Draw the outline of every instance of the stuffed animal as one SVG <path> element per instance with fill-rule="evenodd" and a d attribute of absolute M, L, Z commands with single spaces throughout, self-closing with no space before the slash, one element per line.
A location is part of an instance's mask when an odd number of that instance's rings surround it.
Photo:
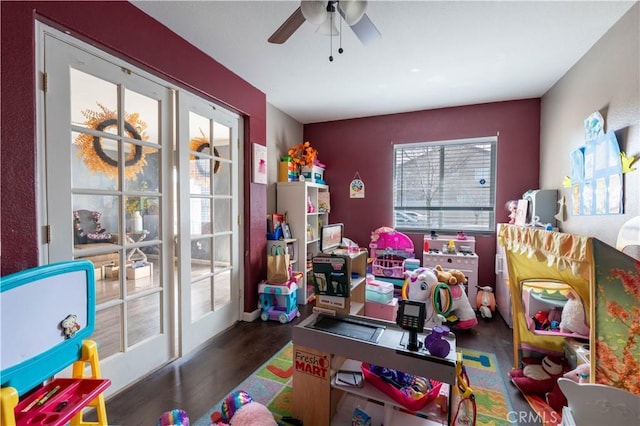
<path fill-rule="evenodd" d="M 190 426 L 189 419 L 185 411 L 179 409 L 176 409 L 163 413 L 157 422 L 155 426 Z"/>
<path fill-rule="evenodd" d="M 466 278 L 462 272 L 458 270 L 453 269 L 446 272 L 441 265 L 436 265 L 434 269 L 435 274 L 438 281 L 449 285 L 464 284 L 467 282 Z"/>
<path fill-rule="evenodd" d="M 532 364 L 526 365 L 523 369 L 513 370 L 509 372 L 512 382 L 523 394 L 530 395 L 538 395 L 544 397 L 546 393 L 551 391 L 557 383 L 557 379 L 563 375 L 564 367 L 562 360 L 555 357 L 547 356 L 543 358 L 539 364 Z"/>
<path fill-rule="evenodd" d="M 244 426 L 278 426 L 272 414 L 264 405 L 257 402 L 245 391 L 240 390 L 232 393 L 226 397 L 221 406 L 221 422 L 215 423 L 217 425 Z M 212 419 L 214 422 L 218 419 Z"/>
<path fill-rule="evenodd" d="M 402 290 L 403 299 L 421 301 L 426 303 L 427 310 L 426 323 L 441 325 L 445 320 L 454 323 L 457 328 L 464 329 L 470 329 L 479 323 L 467 297 L 463 283 L 467 281 L 462 272 L 457 270 L 445 271 L 438 265 L 435 269 L 425 268 L 418 268 L 413 271 L 405 271 L 406 280 Z M 440 288 L 439 292 L 435 293 L 436 285 L 440 282 L 447 285 Z M 436 312 L 436 306 L 443 312 Z"/>
<path fill-rule="evenodd" d="M 556 380 L 556 386 L 544 396 L 548 405 L 557 412 L 562 412 L 562 407 L 567 406 L 567 400 Z M 564 374 L 563 377 L 571 380 L 577 383 L 588 383 L 590 374 L 590 364 L 580 364 L 574 369 Z"/>
<path fill-rule="evenodd" d="M 574 332 L 584 336 L 589 336 L 589 328 L 586 324 L 584 307 L 580 298 L 571 290 L 567 295 L 568 299 L 562 310 L 560 325 L 560 331 L 564 333 L 570 333 Z"/>
<path fill-rule="evenodd" d="M 447 320 L 444 317 L 435 312 L 431 300 L 434 289 L 438 282 L 434 269 L 420 267 L 413 270 L 404 270 L 405 281 L 401 290 L 401 295 L 403 300 L 411 300 L 425 303 L 426 307 L 426 323 L 430 325 L 436 324 L 440 325 Z"/>

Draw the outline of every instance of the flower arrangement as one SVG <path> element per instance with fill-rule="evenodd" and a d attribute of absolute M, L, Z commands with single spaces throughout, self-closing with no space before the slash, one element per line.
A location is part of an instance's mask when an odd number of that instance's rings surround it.
<path fill-rule="evenodd" d="M 305 167 L 313 167 L 313 166 L 318 154 L 316 149 L 312 147 L 309 141 L 305 141 L 305 142 L 293 147 L 288 150 L 288 154 L 298 169 Z"/>

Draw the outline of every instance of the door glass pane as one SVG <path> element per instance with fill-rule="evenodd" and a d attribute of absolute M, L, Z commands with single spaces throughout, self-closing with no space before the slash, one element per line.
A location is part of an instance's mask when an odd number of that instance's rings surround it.
<path fill-rule="evenodd" d="M 106 245 L 117 244 L 119 240 L 118 235 L 119 227 L 118 216 L 118 196 L 91 195 L 83 194 L 75 194 L 72 198 L 72 217 L 68 218 L 73 222 L 73 233 L 74 249 L 77 250 L 102 248 Z M 80 254 L 74 252 L 75 256 Z M 99 246 L 95 244 L 103 243 Z"/>
<path fill-rule="evenodd" d="M 214 181 L 214 194 L 219 195 L 231 195 L 231 158 L 230 141 L 231 129 L 221 124 L 216 122 L 214 126 L 214 154 L 215 158 Z"/>
<path fill-rule="evenodd" d="M 118 145 L 116 140 L 103 137 L 94 136 L 87 133 L 82 133 L 72 132 L 71 161 L 71 166 L 72 186 L 76 188 L 97 189 L 95 188 L 112 189 L 118 189 L 118 180 L 117 165 L 119 156 Z"/>
<path fill-rule="evenodd" d="M 227 268 L 231 266 L 232 258 L 231 254 L 232 252 L 232 242 L 231 235 L 221 235 L 215 237 L 215 245 L 214 254 L 215 268 Z"/>
<path fill-rule="evenodd" d="M 70 86 L 71 124 L 77 126 L 96 128 L 96 124 L 101 123 L 108 119 L 116 118 L 118 111 L 118 89 L 117 85 L 100 78 L 98 78 L 73 68 L 70 68 Z"/>
<path fill-rule="evenodd" d="M 150 191 L 157 192 L 159 187 L 159 150 L 153 148 L 131 143 L 125 143 L 125 186 L 125 190 L 130 191 Z"/>
<path fill-rule="evenodd" d="M 190 221 L 191 235 L 194 236 L 211 233 L 211 200 L 208 198 L 192 198 L 190 204 L 191 214 Z"/>
<path fill-rule="evenodd" d="M 96 267 L 95 271 L 96 283 L 96 303 L 99 304 L 119 299 L 122 297 L 121 287 L 119 277 L 119 256 L 118 252 L 113 252 L 109 253 L 90 256 L 86 259 L 93 261 Z"/>
<path fill-rule="evenodd" d="M 158 144 L 159 140 L 159 101 L 146 96 L 131 90 L 125 88 L 124 93 L 124 99 L 125 109 L 127 116 L 127 121 L 131 122 L 135 127 L 136 133 L 141 136 L 139 139 L 151 142 Z M 138 139 L 138 138 L 131 135 L 128 136 Z"/>
<path fill-rule="evenodd" d="M 210 120 L 190 110 L 189 115 L 189 140 L 200 139 L 209 143 L 210 139 Z"/>
<path fill-rule="evenodd" d="M 128 303 L 127 318 L 127 338 L 129 347 L 141 342 L 146 339 L 161 333 L 161 297 L 162 293 L 156 293 L 151 295 L 134 300 Z"/>
<path fill-rule="evenodd" d="M 231 269 L 226 269 L 219 273 L 214 276 L 214 310 L 219 309 L 230 302 L 231 298 Z"/>
<path fill-rule="evenodd" d="M 122 345 L 122 334 L 123 324 L 121 310 L 121 305 L 104 309 L 96 312 L 96 326 L 94 332 L 90 338 L 98 343 L 100 358 L 104 359 L 123 350 Z"/>
<path fill-rule="evenodd" d="M 191 250 L 192 266 L 191 271 L 192 275 L 192 279 L 199 277 L 204 274 L 212 273 L 212 267 L 211 257 L 212 259 L 211 247 L 213 247 L 213 237 L 202 237 L 191 240 Z"/>
<path fill-rule="evenodd" d="M 214 232 L 218 233 L 221 232 L 230 232 L 232 228 L 231 219 L 231 204 L 232 200 L 228 198 L 226 199 L 216 199 L 214 202 L 214 221 L 215 225 Z"/>
<path fill-rule="evenodd" d="M 193 323 L 212 310 L 212 295 L 213 277 L 208 277 L 191 284 L 191 320 Z"/>

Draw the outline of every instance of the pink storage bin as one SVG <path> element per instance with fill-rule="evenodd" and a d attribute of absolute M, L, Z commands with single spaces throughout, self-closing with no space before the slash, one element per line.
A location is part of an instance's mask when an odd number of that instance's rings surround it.
<path fill-rule="evenodd" d="M 395 322 L 398 306 L 398 298 L 392 298 L 392 300 L 386 304 L 369 301 L 365 301 L 365 316 Z"/>
<path fill-rule="evenodd" d="M 365 377 L 365 382 L 374 386 L 380 390 L 392 399 L 411 411 L 418 411 L 422 409 L 430 402 L 434 400 L 439 394 L 442 383 L 434 380 L 430 380 L 432 387 L 432 389 L 420 399 L 414 399 L 404 394 L 396 387 L 386 382 L 374 373 L 370 371 L 370 364 L 362 362 L 361 368 Z"/>

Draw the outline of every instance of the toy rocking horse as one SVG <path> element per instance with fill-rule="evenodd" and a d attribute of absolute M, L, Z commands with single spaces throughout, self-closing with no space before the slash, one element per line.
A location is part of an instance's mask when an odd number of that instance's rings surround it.
<path fill-rule="evenodd" d="M 405 271 L 405 282 L 402 288 L 402 299 L 425 302 L 427 312 L 425 322 L 429 327 L 449 322 L 461 329 L 470 329 L 479 323 L 467 297 L 463 283 L 452 285 L 439 281 L 434 269 L 421 267 L 411 271 Z"/>

